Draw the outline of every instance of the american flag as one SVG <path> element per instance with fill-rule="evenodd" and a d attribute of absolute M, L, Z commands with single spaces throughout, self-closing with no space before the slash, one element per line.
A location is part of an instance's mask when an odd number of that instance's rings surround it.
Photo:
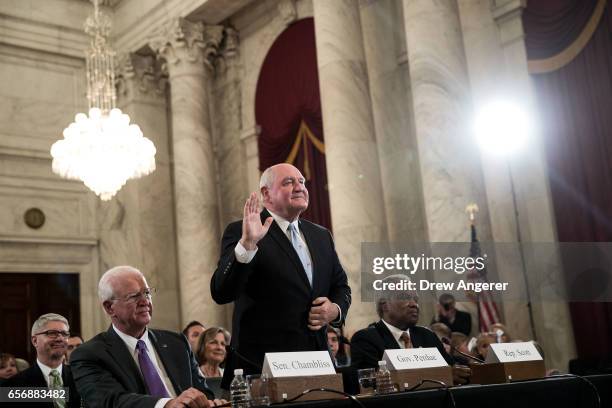
<path fill-rule="evenodd" d="M 475 294 L 478 309 L 479 323 L 479 332 L 489 332 L 492 324 L 500 322 L 498 307 L 494 301 L 490 291 L 482 291 Z M 471 236 L 470 257 L 475 258 L 482 256 L 479 240 L 478 242 L 476 227 L 472 221 L 471 228 Z M 468 273 L 467 277 L 474 282 L 481 282 L 488 283 L 486 267 L 481 270 L 474 268 Z"/>

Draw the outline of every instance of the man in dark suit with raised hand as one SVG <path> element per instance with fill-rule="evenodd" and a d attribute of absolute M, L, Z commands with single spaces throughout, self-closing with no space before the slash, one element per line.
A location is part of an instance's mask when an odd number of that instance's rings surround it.
<path fill-rule="evenodd" d="M 100 279 L 98 293 L 104 309 L 113 322 L 110 328 L 82 345 L 73 352 L 70 363 L 79 390 L 88 407 L 128 407 L 167 408 L 184 407 L 197 408 L 212 407 L 221 401 L 211 401 L 214 397 L 200 373 L 187 339 L 181 334 L 169 331 L 148 329 L 153 309 L 152 297 L 155 289 L 149 287 L 142 273 L 131 266 L 118 266 L 107 271 Z"/>
<path fill-rule="evenodd" d="M 340 325 L 344 321 L 351 301 L 351 294 L 346 275 L 339 261 L 330 232 L 319 225 L 300 219 L 300 215 L 308 206 L 309 197 L 304 178 L 298 169 L 289 164 L 278 164 L 265 170 L 261 176 L 260 189 L 264 208 L 260 214 L 257 193 L 252 193 L 245 203 L 242 221 L 231 223 L 223 234 L 220 260 L 211 281 L 212 298 L 219 304 L 234 302 L 232 347 L 236 350 L 228 359 L 223 384 L 226 388 L 235 368 L 244 368 L 247 373 L 260 372 L 265 352 L 327 350 L 326 325 Z"/>
<path fill-rule="evenodd" d="M 418 294 L 414 291 L 396 291 L 387 290 L 377 294 L 376 310 L 380 320 L 364 329 L 357 331 L 351 339 L 351 356 L 352 366 L 358 369 L 377 367 L 379 362 L 382 358 L 385 350 L 392 349 L 427 347 L 436 347 L 449 365 L 453 365 L 453 377 L 455 384 L 463 384 L 467 382 L 471 373 L 468 367 L 454 365 L 455 361 L 445 350 L 437 335 L 428 328 L 417 325 L 419 315 Z M 403 281 L 409 281 L 409 277 L 402 275 L 391 275 L 384 279 L 384 283 L 399 283 Z"/>
<path fill-rule="evenodd" d="M 59 398 L 51 402 L 42 403 L 28 402 L 27 406 L 57 408 L 76 408 L 81 406 L 81 399 L 74 382 L 70 367 L 62 363 L 67 347 L 67 341 L 70 336 L 69 329 L 69 324 L 66 318 L 58 314 L 51 313 L 40 316 L 34 323 L 31 332 L 31 341 L 36 350 L 37 358 L 35 363 L 29 368 L 8 379 L 1 386 L 6 387 L 31 387 L 62 388 L 68 389 L 68 400 Z M 17 407 L 25 406 L 22 402 L 13 404 Z M 13 406 L 9 402 L 8 406 Z"/>

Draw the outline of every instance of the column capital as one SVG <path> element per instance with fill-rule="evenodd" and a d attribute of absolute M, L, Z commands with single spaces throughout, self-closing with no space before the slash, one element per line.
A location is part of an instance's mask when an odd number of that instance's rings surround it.
<path fill-rule="evenodd" d="M 508 45 L 517 41 L 522 41 L 524 37 L 524 32 L 521 18 L 523 10 L 526 6 L 526 0 L 491 0 L 491 13 L 499 29 L 501 42 L 503 46 Z"/>
<path fill-rule="evenodd" d="M 216 68 L 218 73 L 225 73 L 228 69 L 236 67 L 238 64 L 240 52 L 239 47 L 239 32 L 233 28 L 228 26 L 223 29 L 224 39 L 222 48 L 220 51 L 220 56 L 217 60 Z"/>
<path fill-rule="evenodd" d="M 224 27 L 219 25 L 206 25 L 201 22 L 192 22 L 183 18 L 174 18 L 167 24 L 159 29 L 158 32 L 149 39 L 149 46 L 162 57 L 167 62 L 161 67 L 165 70 L 168 70 L 171 76 L 173 70 L 182 66 L 201 66 L 209 71 L 214 71 L 214 60 L 218 53 L 218 49 L 223 37 Z"/>
<path fill-rule="evenodd" d="M 277 9 L 283 23 L 287 26 L 292 23 L 297 19 L 297 9 L 295 0 L 280 0 L 277 5 Z"/>
<path fill-rule="evenodd" d="M 154 102 L 163 102 L 167 83 L 167 76 L 161 73 L 161 64 L 153 55 L 145 56 L 132 53 L 120 54 L 117 59 L 116 74 L 117 93 L 120 98 L 134 99 L 135 98 L 148 100 Z"/>
<path fill-rule="evenodd" d="M 222 51 L 222 55 L 226 58 L 233 58 L 239 55 L 239 44 L 240 40 L 238 31 L 233 28 L 228 26 L 224 28 L 224 34 L 225 40 L 224 45 Z"/>

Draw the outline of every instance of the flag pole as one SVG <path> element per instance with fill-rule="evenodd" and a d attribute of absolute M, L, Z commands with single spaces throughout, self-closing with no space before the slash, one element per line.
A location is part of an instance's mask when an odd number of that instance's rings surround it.
<path fill-rule="evenodd" d="M 524 251 L 522 243 L 522 237 L 519 217 L 519 213 L 514 182 L 512 170 L 509 161 L 507 161 L 507 165 L 511 190 L 516 227 L 516 237 L 521 261 L 521 265 L 527 299 L 527 305 L 530 324 L 530 327 L 532 331 L 533 339 L 537 341 L 537 337 L 534 318 L 529 285 L 527 273 L 527 269 Z"/>

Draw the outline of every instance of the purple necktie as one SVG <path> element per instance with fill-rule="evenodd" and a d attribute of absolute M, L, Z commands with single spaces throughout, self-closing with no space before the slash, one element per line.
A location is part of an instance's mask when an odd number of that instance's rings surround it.
<path fill-rule="evenodd" d="M 138 357 L 141 371 L 150 395 L 164 398 L 169 396 L 163 383 L 157 371 L 148 354 L 147 347 L 143 340 L 138 340 L 136 348 L 138 351 Z"/>

